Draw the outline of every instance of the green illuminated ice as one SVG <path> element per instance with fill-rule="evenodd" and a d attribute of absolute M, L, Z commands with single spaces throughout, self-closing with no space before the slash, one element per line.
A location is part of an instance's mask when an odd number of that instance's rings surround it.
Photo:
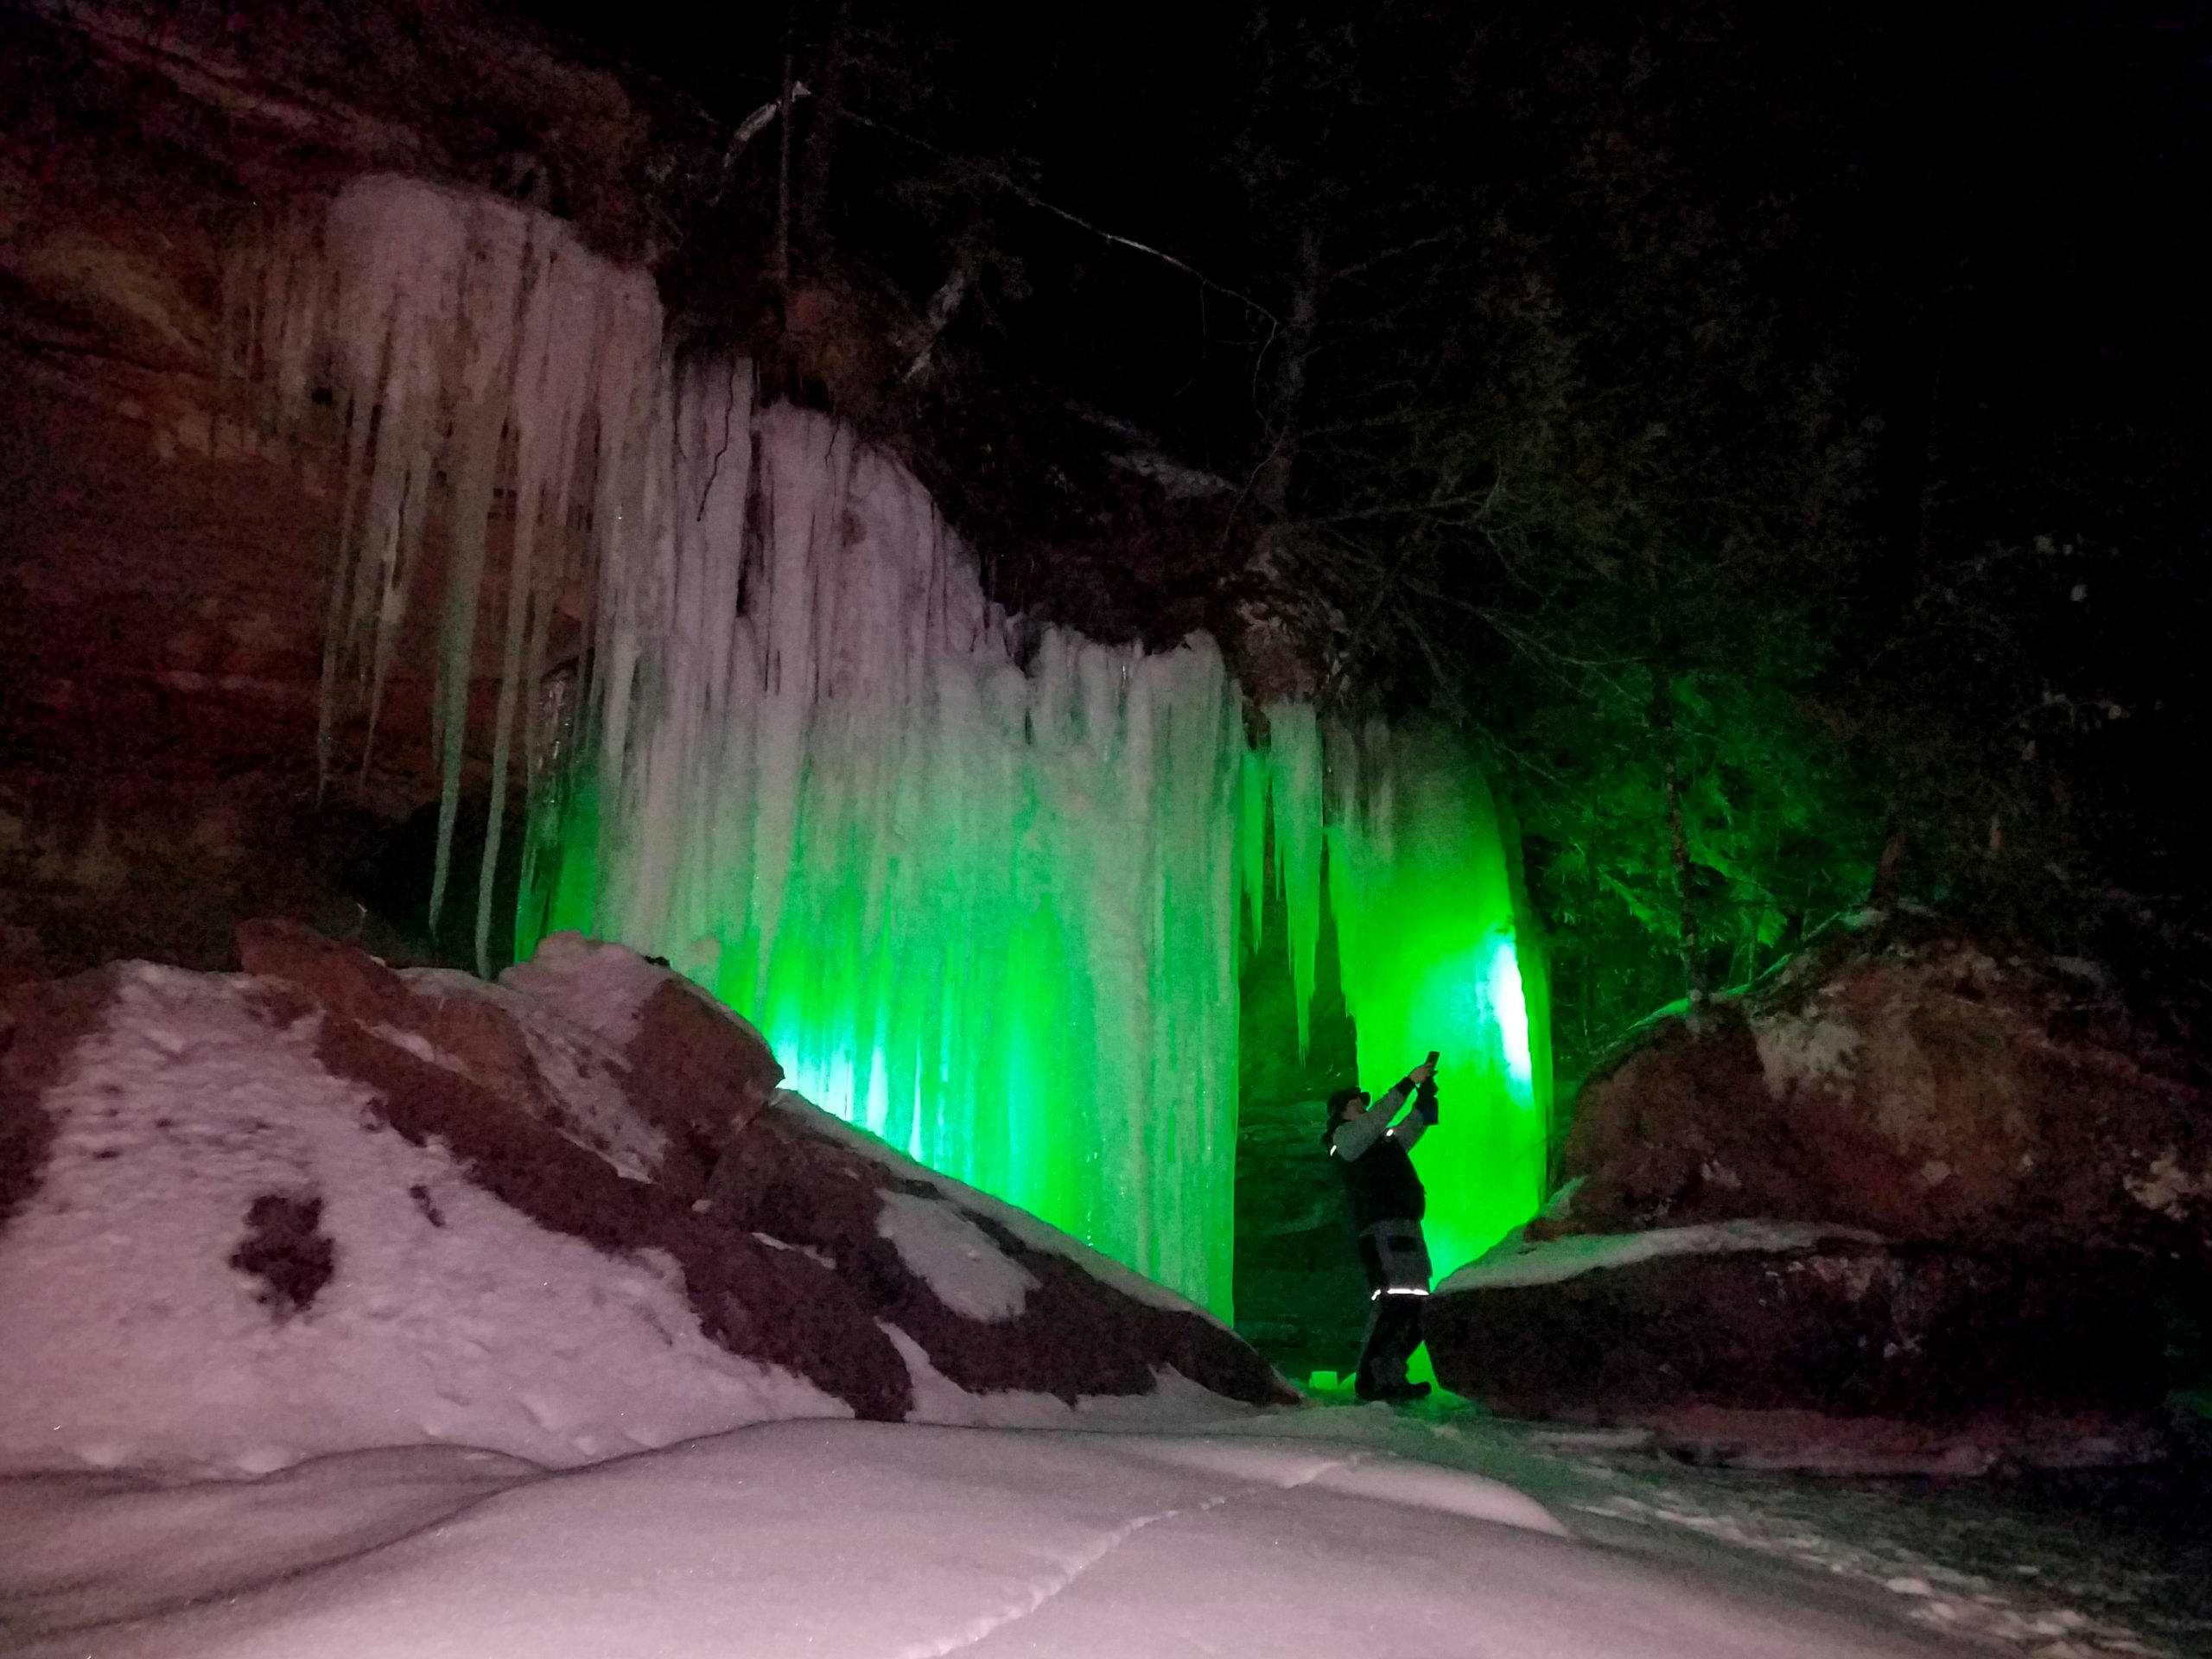
<path fill-rule="evenodd" d="M 744 369 L 680 377 L 676 410 L 677 498 L 696 506 L 660 541 L 664 562 L 609 575 L 610 608 L 625 618 L 582 750 L 598 760 L 562 817 L 541 817 L 518 945 L 570 926 L 663 956 L 760 1025 L 803 1092 L 931 1166 L 1019 1204 L 1226 1316 L 1232 1296 L 1238 919 L 1256 907 L 1267 814 L 1273 817 L 1300 1001 L 1311 998 L 1325 866 L 1363 1071 L 1377 1092 L 1433 1046 L 1453 1119 L 1421 1147 L 1439 1269 L 1447 1271 L 1530 1213 L 1540 1198 L 1545 1147 L 1541 982 L 1522 966 L 1509 850 L 1486 783 L 1461 747 L 1440 732 L 1324 731 L 1308 707 L 1271 709 L 1262 747 L 1249 744 L 1241 696 L 1210 639 L 1152 654 L 1048 628 L 1026 638 L 982 596 L 972 563 L 910 474 L 823 416 L 753 405 Z M 731 421 L 753 435 L 743 451 L 709 447 Z"/>
<path fill-rule="evenodd" d="M 1441 1051 L 1446 1122 L 1421 1145 L 1438 1268 L 1446 1272 L 1534 1210 L 1542 1181 L 1548 1071 L 1541 965 L 1516 904 L 1510 840 L 1478 768 L 1446 734 L 1328 728 L 1300 705 L 1268 709 L 1255 747 L 1240 692 L 1207 638 L 1154 654 L 1010 619 L 983 597 L 974 563 L 910 473 L 830 417 L 759 402 L 748 365 L 671 359 L 649 278 L 607 265 L 546 215 L 410 180 L 350 185 L 321 223 L 296 222 L 231 271 L 232 353 L 299 422 L 329 384 L 346 422 L 349 527 L 333 585 L 325 728 L 351 687 L 374 709 L 423 568 L 446 575 L 438 661 L 448 842 L 474 679 L 495 656 L 494 802 L 516 756 L 530 778 L 532 825 L 517 944 L 569 926 L 662 957 L 756 1021 L 802 1092 L 931 1165 L 1028 1209 L 1228 1317 L 1231 1294 L 1240 916 L 1256 914 L 1271 814 L 1303 1039 L 1325 879 L 1364 1082 L 1378 1092 L 1432 1048 Z M 557 641 L 581 614 L 586 639 L 564 664 Z M 479 650 L 479 613 L 496 618 L 497 652 Z"/>

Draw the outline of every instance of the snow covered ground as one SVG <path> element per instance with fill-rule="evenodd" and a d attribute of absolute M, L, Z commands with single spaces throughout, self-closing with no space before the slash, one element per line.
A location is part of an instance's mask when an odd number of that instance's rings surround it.
<path fill-rule="evenodd" d="M 2174 1466 L 2023 1474 L 2009 1479 L 1841 1478 L 1828 1474 L 1688 1466 L 1630 1449 L 1637 1435 L 1517 1427 L 1503 1429 L 1575 1480 L 1590 1480 L 1560 1512 L 1580 1531 L 1618 1522 L 1659 1541 L 1694 1537 L 1880 1595 L 1916 1626 L 1967 1637 L 1984 1647 L 2061 1659 L 2109 1655 L 2212 1655 L 2212 1535 L 2203 1527 L 2202 1471 Z"/>
<path fill-rule="evenodd" d="M 1686 1530 L 1664 1536 L 1586 1509 L 1601 1482 L 1505 1434 L 1395 1417 L 1382 1408 L 1316 1408 L 1182 1433 L 995 1430 L 817 1421 L 761 1425 L 580 1469 L 552 1470 L 448 1446 L 337 1454 L 260 1478 L 175 1484 L 111 1473 L 29 1476 L 0 1483 L 0 1650 L 59 1658 L 435 1656 L 798 1656 L 912 1659 L 957 1652 L 1121 1659 L 1163 1654 L 1724 1658 L 1738 1655 L 1899 1656 L 1952 1651 L 1845 1578 L 1819 1583 Z"/>
<path fill-rule="evenodd" d="M 238 981 L 140 966 L 44 1099 L 55 1134 L 41 1182 L 0 1232 L 0 1652 L 65 1659 L 613 1659 L 726 1656 L 895 1659 L 958 1653 L 1129 1659 L 1174 1653 L 1507 1659 L 1904 1656 L 1998 1650 L 2050 1658 L 2191 1652 L 2211 1630 L 2174 1614 L 2152 1570 L 2052 1524 L 1920 1494 L 1666 1466 L 1607 1437 L 1530 1430 L 1444 1403 L 1416 1413 L 1325 1403 L 1286 1412 L 1242 1408 L 1164 1370 L 1152 1394 L 1081 1399 L 957 1389 L 899 1331 L 921 1422 L 865 1423 L 794 1376 L 733 1357 L 706 1341 L 668 1263 L 546 1231 L 473 1185 L 439 1145 L 414 1146 L 364 1112 L 360 1089 L 317 1065 L 302 1027 L 258 1020 Z M 1033 1289 L 969 1225 L 923 1199 L 889 1211 L 883 1236 L 977 1319 L 1001 1318 Z M 239 1239 L 270 1195 L 289 1195 L 297 1258 L 254 1266 Z"/>
<path fill-rule="evenodd" d="M 2155 1563 L 1981 1485 L 1867 1485 L 1669 1466 L 1623 1451 L 1616 1437 L 1507 1425 L 1468 1411 L 1321 1406 L 1163 1430 L 1154 1422 L 1073 1432 L 816 1421 L 768 1423 L 580 1469 L 549 1469 L 500 1454 L 441 1445 L 332 1454 L 264 1477 L 191 1481 L 98 1471 L 0 1478 L 0 1652 L 72 1659 L 311 1656 L 322 1659 L 790 1656 L 897 1659 L 963 1652 L 1112 1659 L 1165 1654 L 1556 1656 L 1897 1656 L 2007 1652 L 2048 1659 L 2205 1653 L 2212 1624 L 2177 1617 Z"/>

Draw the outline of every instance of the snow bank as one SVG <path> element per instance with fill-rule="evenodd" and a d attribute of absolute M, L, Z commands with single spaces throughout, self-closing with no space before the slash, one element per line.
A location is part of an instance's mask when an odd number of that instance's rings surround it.
<path fill-rule="evenodd" d="M 844 1423 L 775 1424 L 565 1474 L 486 1476 L 432 1455 L 410 1490 L 402 1466 L 357 1464 L 193 1493 L 54 1488 L 13 1506 L 0 1487 L 0 1547 L 26 1535 L 41 1505 L 69 1523 L 25 1557 L 0 1548 L 0 1599 L 54 1638 L 30 1651 L 81 1659 L 362 1659 L 465 1653 L 475 1659 L 601 1659 L 611 1654 L 843 1656 L 1110 1659 L 1173 1652 L 1376 1659 L 1482 1655 L 1484 1659 L 1739 1659 L 1777 1654 L 1862 1659 L 1936 1652 L 1880 1616 L 1817 1601 L 1776 1579 L 1722 1576 L 1712 1558 L 1631 1554 L 1576 1542 L 1538 1502 L 1491 1478 L 1330 1440 L 1327 1421 L 1367 1415 L 1319 1413 L 1320 1436 L 1303 1439 L 999 1432 Z M 168 1574 L 167 1603 L 144 1586 L 165 1524 L 190 1566 Z M 102 1532 L 134 1546 L 118 1559 Z"/>

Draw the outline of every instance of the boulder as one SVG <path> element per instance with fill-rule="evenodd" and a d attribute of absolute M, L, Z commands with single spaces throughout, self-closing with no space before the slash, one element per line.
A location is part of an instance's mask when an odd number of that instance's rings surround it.
<path fill-rule="evenodd" d="M 876 1318 L 918 1348 L 935 1371 L 969 1394 L 1014 1392 L 1049 1395 L 1070 1403 L 1084 1395 L 1147 1394 L 1163 1366 L 1211 1392 L 1255 1403 L 1294 1403 L 1297 1398 L 1251 1347 L 1195 1306 L 1022 1211 L 933 1173 L 785 1090 L 731 1140 L 709 1189 L 710 1217 L 818 1255 L 866 1298 Z"/>
<path fill-rule="evenodd" d="M 1430 1352 L 1446 1385 L 1526 1415 L 1650 1425 L 1692 1413 L 1751 1413 L 1965 1433 L 2015 1450 L 2098 1437 L 2066 1424 L 2130 1425 L 2117 1445 L 2155 1420 L 2169 1388 L 2174 1343 L 2212 1304 L 2212 1114 L 2183 1063 L 2139 1033 L 2094 965 L 1980 942 L 1923 917 L 1872 918 L 1808 951 L 1751 993 L 1720 1000 L 1697 1025 L 1669 1014 L 1583 1087 L 1563 1159 L 1569 1183 L 1544 1217 L 1446 1283 L 1427 1310 Z"/>
<path fill-rule="evenodd" d="M 531 959 L 503 973 L 500 986 L 550 1006 L 569 1021 L 601 1037 L 626 1065 L 625 1093 L 640 1114 L 710 1167 L 726 1138 L 750 1122 L 778 1087 L 784 1071 L 757 1029 L 680 976 L 626 950 L 601 947 L 575 932 L 561 932 L 543 939 Z"/>
<path fill-rule="evenodd" d="M 2130 1255 L 1980 1255 L 1939 1245 L 1889 1243 L 1856 1229 L 1741 1221 L 1610 1236 L 1572 1236 L 1491 1256 L 1450 1276 L 1427 1308 L 1426 1332 L 1440 1381 L 1511 1414 L 1649 1423 L 1685 1407 L 1882 1418 L 1956 1429 L 1995 1422 L 2021 1428 L 2062 1420 L 2126 1424 L 2152 1418 L 2166 1395 L 2169 1289 Z"/>
<path fill-rule="evenodd" d="M 1749 995 L 1718 1002 L 1699 1029 L 1670 1016 L 1581 1090 L 1564 1160 L 1567 1175 L 1584 1177 L 1562 1231 L 1617 1232 L 1743 1218 L 1801 1220 L 1866 1227 L 1894 1239 L 1942 1242 L 1980 1249 L 2132 1249 L 2161 1258 L 2212 1259 L 2212 1109 L 2177 1063 L 2134 1033 L 2103 974 L 2092 963 L 1990 945 L 1909 917 L 1827 942 Z"/>
<path fill-rule="evenodd" d="M 600 947 L 572 932 L 549 937 L 531 961 L 508 969 L 497 987 L 452 969 L 397 970 L 296 922 L 263 919 L 239 926 L 238 953 L 247 972 L 291 982 L 324 1007 L 384 1033 L 398 1034 L 523 1111 L 689 1201 L 702 1193 L 725 1137 L 756 1116 L 784 1073 L 755 1028 L 681 978 L 624 949 Z"/>
<path fill-rule="evenodd" d="M 1255 1352 L 1203 1312 L 1027 1215 L 924 1169 L 773 1084 L 781 1073 L 757 1032 L 670 973 L 618 947 L 561 938 L 497 987 L 440 969 L 398 971 L 296 926 L 244 929 L 245 976 L 124 964 L 8 993 L 0 1030 L 0 1461 L 213 1461 L 258 1470 L 321 1452 L 451 1437 L 544 1462 L 576 1462 L 774 1416 L 836 1414 L 950 1421 L 1071 1421 L 1071 1410 L 1288 1402 L 1295 1397 Z"/>

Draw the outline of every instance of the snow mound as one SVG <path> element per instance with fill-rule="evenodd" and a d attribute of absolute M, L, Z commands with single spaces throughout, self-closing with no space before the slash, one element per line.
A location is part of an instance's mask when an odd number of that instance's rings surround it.
<path fill-rule="evenodd" d="M 842 1422 L 772 1424 L 575 1471 L 479 1471 L 431 1452 L 421 1463 L 356 1459 L 194 1492 L 57 1484 L 14 1500 L 0 1484 L 0 1594 L 58 1659 L 233 1659 L 468 1654 L 475 1659 L 601 1659 L 610 1654 L 931 1656 L 953 1654 L 1110 1659 L 1173 1652 L 1382 1659 L 1481 1654 L 1487 1659 L 1748 1659 L 1755 1654 L 1899 1659 L 1942 1652 L 1887 1618 L 1740 1569 L 1730 1577 L 1697 1539 L 1670 1554 L 1591 1546 L 1565 1535 L 1533 1497 L 1495 1516 L 1435 1496 L 1511 1491 L 1478 1475 L 1414 1465 L 1345 1444 L 957 1429 Z M 42 1511 L 61 1522 L 48 1541 L 16 1555 Z M 183 1561 L 166 1560 L 157 1543 L 166 1528 Z"/>
<path fill-rule="evenodd" d="M 282 1025 L 257 1007 L 254 980 L 131 964 L 118 969 L 107 1017 L 42 1102 L 56 1129 L 41 1182 L 0 1234 L 0 1466 L 15 1470 L 181 1465 L 261 1473 L 316 1454 L 428 1442 L 481 1446 L 543 1465 L 570 1465 L 776 1417 L 846 1414 L 845 1405 L 785 1370 L 732 1356 L 703 1335 L 672 1262 L 649 1251 L 618 1257 L 540 1226 L 467 1180 L 439 1142 L 415 1146 L 372 1116 L 368 1091 L 326 1071 L 315 1056 L 314 1017 Z"/>

